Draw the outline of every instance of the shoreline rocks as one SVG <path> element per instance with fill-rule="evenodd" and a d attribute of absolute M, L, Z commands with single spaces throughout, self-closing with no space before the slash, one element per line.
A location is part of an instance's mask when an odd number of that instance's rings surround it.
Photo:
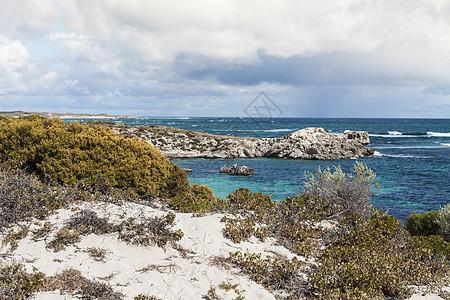
<path fill-rule="evenodd" d="M 132 126 L 116 123 L 96 121 L 94 124 L 108 126 L 123 137 L 135 137 L 148 142 L 159 150 L 169 159 L 188 158 L 228 159 L 237 158 L 256 158 L 260 157 L 313 160 L 333 160 L 363 157 L 373 155 L 376 150 L 364 147 L 370 143 L 368 132 L 356 131 L 348 131 L 343 134 L 332 134 L 322 128 L 308 127 L 278 138 L 264 139 L 215 135 L 203 132 L 191 131 L 163 126 Z"/>
<path fill-rule="evenodd" d="M 238 166 L 237 164 L 233 164 L 230 168 L 224 165 L 221 168 L 219 172 L 222 173 L 228 174 L 229 175 L 248 176 L 254 175 L 254 169 L 246 166 Z"/>

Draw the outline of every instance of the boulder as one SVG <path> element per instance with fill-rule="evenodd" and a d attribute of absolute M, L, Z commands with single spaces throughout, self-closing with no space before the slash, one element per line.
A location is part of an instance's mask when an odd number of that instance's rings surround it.
<path fill-rule="evenodd" d="M 220 172 L 221 173 L 225 173 L 229 175 L 234 175 L 247 176 L 254 175 L 254 169 L 246 166 L 238 166 L 237 164 L 233 164 L 230 168 L 226 166 L 225 165 L 221 167 Z"/>

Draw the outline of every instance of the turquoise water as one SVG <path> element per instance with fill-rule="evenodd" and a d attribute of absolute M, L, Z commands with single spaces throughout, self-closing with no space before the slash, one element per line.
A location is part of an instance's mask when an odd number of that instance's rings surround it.
<path fill-rule="evenodd" d="M 382 186 L 372 198 L 373 205 L 403 220 L 410 212 L 423 212 L 441 207 L 450 201 L 450 119 L 318 119 L 296 118 L 267 118 L 263 119 L 247 118 L 151 118 L 108 120 L 133 125 L 161 125 L 193 130 L 201 130 L 215 134 L 269 138 L 282 136 L 306 127 L 322 127 L 333 133 L 342 133 L 346 130 L 363 130 L 369 133 L 371 140 L 369 147 L 376 149 L 376 154 L 371 157 L 358 159 L 377 173 L 377 179 Z M 224 197 L 238 188 L 243 187 L 273 195 L 276 200 L 301 193 L 306 172 L 314 172 L 318 167 L 339 166 L 346 171 L 350 171 L 355 163 L 353 159 L 334 161 L 308 161 L 258 158 L 254 159 L 214 160 L 200 159 L 173 160 L 182 167 L 194 170 L 188 176 L 192 183 L 206 184 L 211 187 L 217 196 Z M 230 165 L 235 163 L 255 168 L 255 175 L 250 177 L 237 177 L 220 174 L 219 170 L 222 165 Z"/>

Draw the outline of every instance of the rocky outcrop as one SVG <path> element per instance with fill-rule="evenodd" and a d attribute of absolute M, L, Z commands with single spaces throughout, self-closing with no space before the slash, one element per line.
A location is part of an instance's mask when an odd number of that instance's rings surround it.
<path fill-rule="evenodd" d="M 368 133 L 359 131 L 348 131 L 343 134 L 332 134 L 322 128 L 306 128 L 278 138 L 266 139 L 214 135 L 203 132 L 185 130 L 162 126 L 135 127 L 116 123 L 95 122 L 110 127 L 122 136 L 139 138 L 148 142 L 158 149 L 168 158 L 244 158 L 267 157 L 293 159 L 324 160 L 332 160 L 363 157 L 372 155 L 376 150 L 364 147 L 370 143 Z"/>
<path fill-rule="evenodd" d="M 233 164 L 230 168 L 226 166 L 225 165 L 221 167 L 220 172 L 221 173 L 225 173 L 229 175 L 233 175 L 248 176 L 254 175 L 254 169 L 246 166 L 238 166 L 237 164 Z"/>

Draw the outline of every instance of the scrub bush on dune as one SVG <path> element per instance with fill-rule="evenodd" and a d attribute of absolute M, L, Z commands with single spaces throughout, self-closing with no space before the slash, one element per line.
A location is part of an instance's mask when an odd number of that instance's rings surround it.
<path fill-rule="evenodd" d="M 305 183 L 305 190 L 304 194 L 309 197 L 316 197 L 323 200 L 331 200 L 334 208 L 332 213 L 329 217 L 335 219 L 340 220 L 356 213 L 366 219 L 370 218 L 372 214 L 372 207 L 369 202 L 372 195 L 372 188 L 377 186 L 374 182 L 376 174 L 364 164 L 357 162 L 353 169 L 353 174 L 345 174 L 340 167 L 335 167 L 334 173 L 328 168 L 323 171 L 319 168 L 315 174 L 310 174 Z"/>
<path fill-rule="evenodd" d="M 126 189 L 130 188 L 141 194 L 147 194 L 153 196 L 174 197 L 177 193 L 190 189 L 186 174 L 177 166 L 172 163 L 157 150 L 146 142 L 135 139 L 122 138 L 107 127 L 83 125 L 75 122 L 68 124 L 58 119 L 48 119 L 35 116 L 30 117 L 10 118 L 1 118 L 0 123 L 0 152 L 3 156 L 3 162 L 12 159 L 19 162 L 19 166 L 41 175 L 47 174 L 58 181 L 66 183 L 76 182 L 82 179 L 89 179 L 95 176 L 101 175 L 107 178 L 113 186 Z"/>

